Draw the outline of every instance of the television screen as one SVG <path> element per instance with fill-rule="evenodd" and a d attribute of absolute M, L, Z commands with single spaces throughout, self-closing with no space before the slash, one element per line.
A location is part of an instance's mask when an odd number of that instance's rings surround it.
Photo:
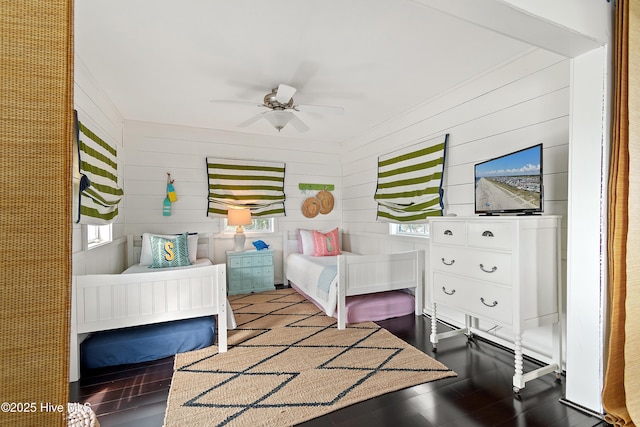
<path fill-rule="evenodd" d="M 529 213 L 542 212 L 543 206 L 542 143 L 534 146 L 501 156 L 475 165 L 475 213 L 480 214 L 509 213 Z"/>

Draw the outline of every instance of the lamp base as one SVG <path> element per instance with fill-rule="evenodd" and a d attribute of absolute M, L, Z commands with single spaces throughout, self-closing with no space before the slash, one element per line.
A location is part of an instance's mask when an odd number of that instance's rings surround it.
<path fill-rule="evenodd" d="M 236 233 L 234 236 L 234 251 L 236 252 L 240 252 L 244 251 L 244 247 L 246 238 L 245 234 L 241 231 L 240 232 L 236 231 Z"/>

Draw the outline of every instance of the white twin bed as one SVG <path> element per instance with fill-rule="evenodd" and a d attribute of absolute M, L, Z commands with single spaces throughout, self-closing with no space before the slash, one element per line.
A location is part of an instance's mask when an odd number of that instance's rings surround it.
<path fill-rule="evenodd" d="M 388 291 L 410 289 L 414 294 L 416 316 L 422 314 L 424 263 L 424 251 L 413 251 L 390 254 L 362 255 L 344 252 L 339 255 L 327 256 L 315 256 L 300 246 L 303 239 L 299 232 L 297 238 L 289 239 L 286 232 L 284 242 L 284 273 L 286 280 L 297 290 L 302 293 L 330 316 L 336 315 L 338 329 L 344 329 L 347 323 L 346 306 L 348 296 L 364 295 Z"/>
<path fill-rule="evenodd" d="M 216 337 L 220 352 L 227 352 L 227 329 L 235 326 L 232 313 L 227 300 L 226 281 L 226 265 L 212 265 L 213 245 L 212 236 L 200 234 L 197 238 L 197 260 L 189 267 L 159 268 L 151 269 L 147 266 L 135 265 L 141 257 L 140 239 L 134 242 L 133 236 L 128 236 L 128 247 L 127 254 L 129 268 L 122 274 L 106 274 L 74 276 L 72 282 L 71 341 L 70 344 L 70 381 L 77 381 L 80 376 L 80 343 L 89 333 L 212 315 L 217 315 L 217 330 Z"/>

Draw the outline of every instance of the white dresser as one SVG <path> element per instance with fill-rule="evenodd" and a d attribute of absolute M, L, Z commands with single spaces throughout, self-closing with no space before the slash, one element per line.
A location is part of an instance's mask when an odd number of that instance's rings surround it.
<path fill-rule="evenodd" d="M 515 370 L 513 381 L 514 392 L 519 392 L 527 381 L 555 371 L 558 378 L 561 371 L 561 340 L 559 324 L 560 308 L 560 216 L 530 216 L 438 217 L 430 220 L 430 258 L 428 280 L 431 289 L 432 305 L 432 316 L 430 341 L 436 351 L 438 340 L 461 334 L 471 336 L 480 319 L 490 324 L 510 328 L 514 332 Z M 534 371 L 523 373 L 522 333 L 526 330 L 554 323 L 554 330 L 552 363 Z M 436 334 L 437 309 L 439 305 L 449 307 L 465 314 L 465 328 Z"/>

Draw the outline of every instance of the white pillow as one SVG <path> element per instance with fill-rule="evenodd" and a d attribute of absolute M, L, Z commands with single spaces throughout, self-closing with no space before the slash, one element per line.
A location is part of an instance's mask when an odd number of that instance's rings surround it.
<path fill-rule="evenodd" d="M 298 229 L 298 240 L 299 252 L 304 255 L 314 255 L 314 242 L 312 230 Z"/>
<path fill-rule="evenodd" d="M 150 240 L 150 236 L 155 235 L 164 238 L 174 238 L 179 235 L 164 235 L 148 233 L 143 233 L 142 237 L 141 252 L 139 265 L 146 266 L 152 265 L 153 259 Z M 196 260 L 198 244 L 198 233 L 188 234 L 188 248 L 189 260 L 191 264 L 195 264 Z M 313 243 L 312 245 L 312 251 L 313 249 Z"/>

